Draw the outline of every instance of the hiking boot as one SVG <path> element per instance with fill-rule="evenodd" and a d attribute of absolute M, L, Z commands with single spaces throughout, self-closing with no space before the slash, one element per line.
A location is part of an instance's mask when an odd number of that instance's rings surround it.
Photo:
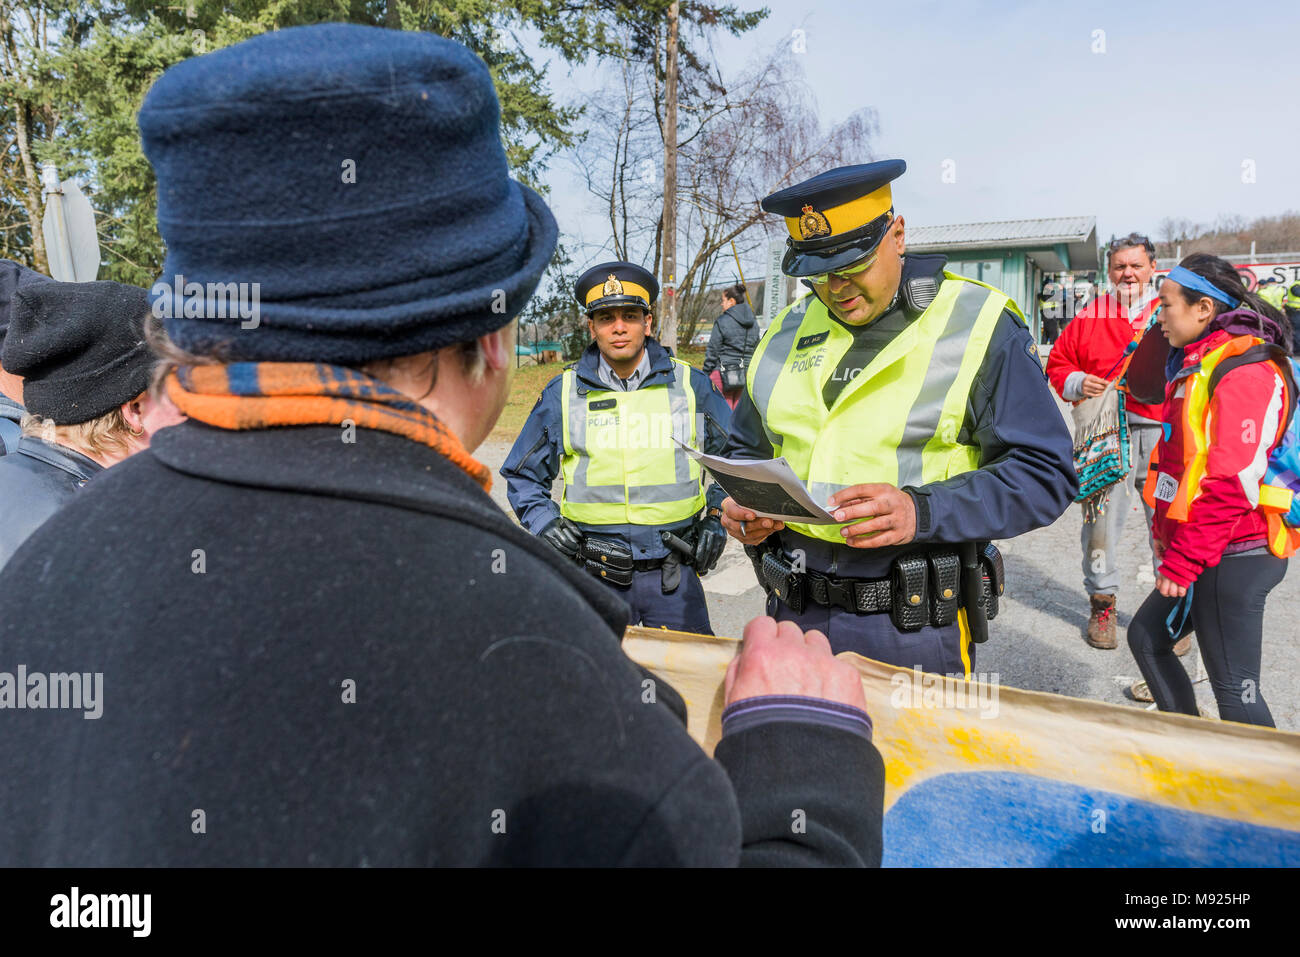
<path fill-rule="evenodd" d="M 1154 698 L 1149 689 L 1148 683 L 1144 680 L 1135 681 L 1128 689 L 1128 693 L 1132 700 L 1143 703 L 1154 703 Z"/>
<path fill-rule="evenodd" d="M 1115 649 L 1117 645 L 1115 626 L 1116 596 L 1107 594 L 1094 594 L 1090 596 L 1091 613 L 1087 628 L 1086 639 L 1089 645 L 1101 649 Z"/>
<path fill-rule="evenodd" d="M 1191 642 L 1193 635 L 1189 635 L 1179 640 L 1173 647 L 1174 654 L 1180 657 L 1187 655 L 1191 647 Z"/>

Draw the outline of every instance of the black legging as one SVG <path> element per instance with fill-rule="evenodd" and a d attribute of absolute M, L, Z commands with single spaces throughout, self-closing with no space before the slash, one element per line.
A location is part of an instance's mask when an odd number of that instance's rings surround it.
<path fill-rule="evenodd" d="M 1261 650 L 1263 631 L 1263 614 L 1267 595 L 1284 577 L 1288 562 L 1269 554 L 1225 557 L 1217 566 L 1205 570 L 1195 583 L 1191 613 L 1176 637 L 1170 637 L 1166 622 L 1178 601 L 1153 591 L 1135 615 L 1128 629 L 1128 644 L 1160 710 L 1195 715 L 1199 714 L 1191 681 L 1172 649 L 1176 640 L 1195 630 L 1201 654 L 1222 719 L 1271 727 L 1275 725 L 1260 689 Z"/>

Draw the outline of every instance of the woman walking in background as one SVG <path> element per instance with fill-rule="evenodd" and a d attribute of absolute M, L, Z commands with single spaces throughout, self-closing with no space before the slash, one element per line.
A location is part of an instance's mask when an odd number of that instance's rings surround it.
<path fill-rule="evenodd" d="M 723 312 L 715 321 L 702 369 L 712 380 L 734 411 L 745 384 L 745 376 L 750 358 L 761 337 L 754 313 L 745 300 L 746 288 L 743 284 L 736 284 L 723 290 L 721 299 Z"/>
<path fill-rule="evenodd" d="M 1225 259 L 1194 253 L 1173 270 L 1160 288 L 1160 327 L 1173 348 L 1168 362 L 1162 436 L 1150 465 L 1144 497 L 1155 510 L 1153 525 L 1158 573 L 1156 588 L 1138 611 L 1128 629 L 1128 642 L 1159 709 L 1193 715 L 1199 714 L 1191 680 L 1171 649 L 1179 638 L 1195 629 L 1221 719 L 1273 727 L 1274 722 L 1263 697 L 1260 680 L 1264 606 L 1268 593 L 1283 579 L 1288 561 L 1270 550 L 1270 522 L 1261 502 L 1261 483 L 1271 450 L 1277 446 L 1295 409 L 1295 385 L 1289 371 L 1275 360 L 1249 361 L 1261 352 L 1241 357 L 1250 348 L 1268 343 L 1290 352 L 1290 331 L 1274 308 L 1244 288 L 1237 272 Z"/>

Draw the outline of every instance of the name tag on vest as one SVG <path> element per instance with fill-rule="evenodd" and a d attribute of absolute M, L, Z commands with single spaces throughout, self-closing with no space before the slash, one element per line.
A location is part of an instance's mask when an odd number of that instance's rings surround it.
<path fill-rule="evenodd" d="M 598 411 L 615 408 L 617 404 L 617 399 L 613 398 L 591 402 L 587 408 L 591 411 Z"/>
<path fill-rule="evenodd" d="M 1174 478 L 1166 473 L 1159 473 L 1157 479 L 1153 495 L 1155 499 L 1168 503 L 1173 501 L 1177 492 L 1178 484 Z"/>
<path fill-rule="evenodd" d="M 802 350 L 821 343 L 828 339 L 829 331 L 823 331 L 823 332 L 801 338 L 797 343 L 796 350 Z"/>

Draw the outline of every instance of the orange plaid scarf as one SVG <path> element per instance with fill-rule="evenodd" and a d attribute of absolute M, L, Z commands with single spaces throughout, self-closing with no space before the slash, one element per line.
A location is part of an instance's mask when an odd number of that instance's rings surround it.
<path fill-rule="evenodd" d="M 463 470 L 488 491 L 491 487 L 491 471 L 468 453 L 458 438 L 431 412 L 379 380 L 350 368 L 318 363 L 244 363 L 186 366 L 174 370 L 166 380 L 167 394 L 180 411 L 196 421 L 222 429 L 237 430 L 352 422 L 357 426 L 394 433 L 429 446 Z"/>

